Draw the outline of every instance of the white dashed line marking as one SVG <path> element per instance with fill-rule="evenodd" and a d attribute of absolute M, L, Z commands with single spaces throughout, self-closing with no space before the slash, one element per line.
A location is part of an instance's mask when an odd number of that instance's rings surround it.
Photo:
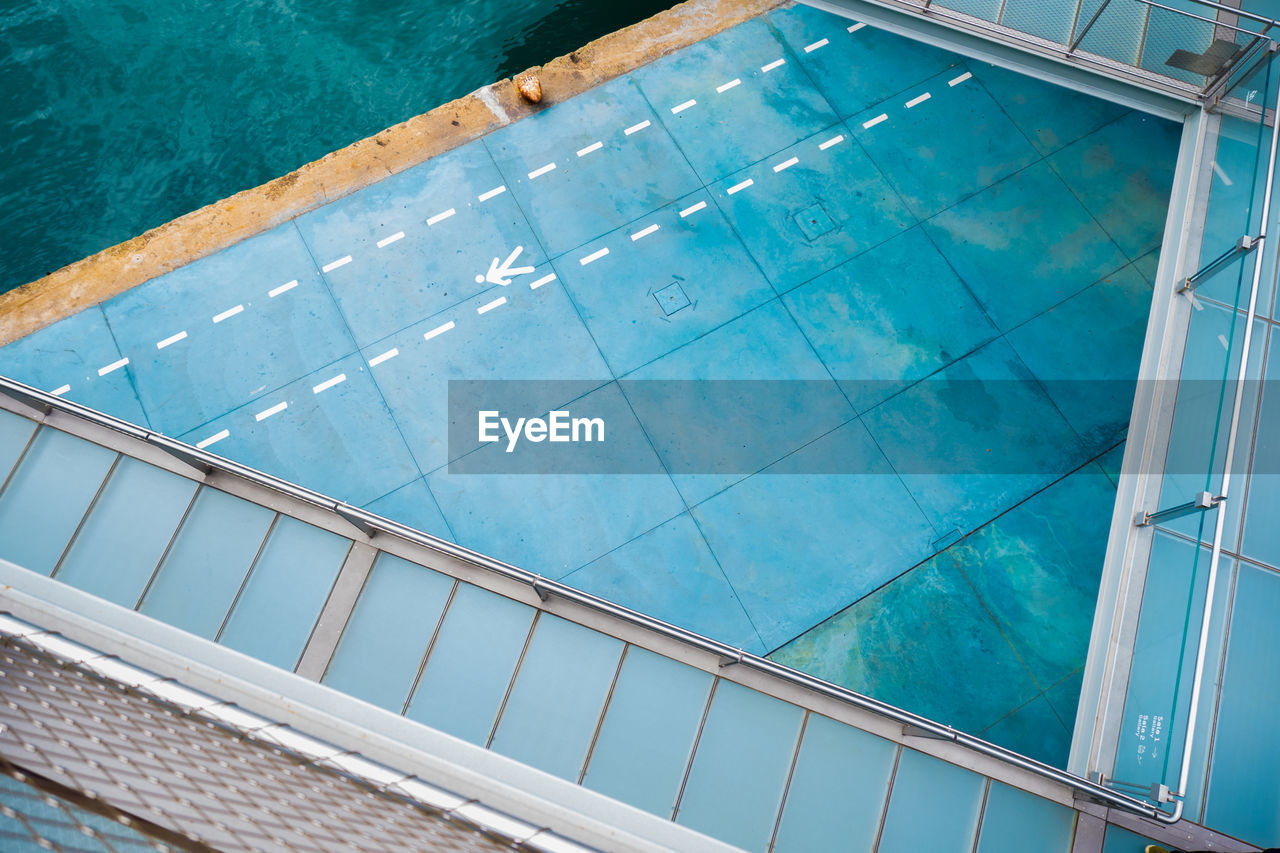
<path fill-rule="evenodd" d="M 844 140 L 844 135 L 837 135 L 819 144 L 819 150 L 825 150 L 833 146 L 838 144 Z"/>
<path fill-rule="evenodd" d="M 1232 186 L 1233 182 L 1221 167 L 1216 160 L 1212 162 L 1212 167 L 1214 172 L 1218 176 L 1225 186 Z"/>
<path fill-rule="evenodd" d="M 429 218 L 427 221 L 427 226 L 432 226 L 453 216 L 457 212 L 453 207 Z"/>
<path fill-rule="evenodd" d="M 552 162 L 543 166 L 528 173 L 528 178 L 531 180 L 535 179 L 556 169 L 556 164 Z"/>
<path fill-rule="evenodd" d="M 347 380 L 344 372 L 313 387 L 313 394 L 319 394 Z"/>
<path fill-rule="evenodd" d="M 691 99 L 689 100 L 670 108 L 671 114 L 677 114 L 696 105 L 696 99 Z"/>
<path fill-rule="evenodd" d="M 53 390 L 49 393 L 54 396 L 60 396 L 70 391 L 71 387 L 69 384 L 65 384 Z"/>
<path fill-rule="evenodd" d="M 649 127 L 651 123 L 648 119 L 631 126 L 625 129 L 624 134 L 629 136 L 644 129 Z"/>
<path fill-rule="evenodd" d="M 861 29 L 867 25 L 865 23 L 859 22 L 847 28 L 847 32 L 853 33 Z"/>
<path fill-rule="evenodd" d="M 609 250 L 607 247 L 596 251 L 580 259 L 580 265 L 583 266 L 587 265 L 609 254 Z"/>
<path fill-rule="evenodd" d="M 269 291 L 268 294 L 269 298 L 274 298 L 298 286 L 298 280 L 292 280 Z"/>
<path fill-rule="evenodd" d="M 478 196 L 478 201 L 484 202 L 506 191 L 506 186 L 500 186 L 483 193 Z"/>
<path fill-rule="evenodd" d="M 707 207 L 705 201 L 701 201 L 690 207 L 680 211 L 679 217 L 684 218 Z"/>
<path fill-rule="evenodd" d="M 588 154 L 601 149 L 603 145 L 602 141 L 597 141 L 579 150 L 575 154 L 580 158 Z"/>
<path fill-rule="evenodd" d="M 630 235 L 630 239 L 634 242 L 659 230 L 660 226 L 657 224 L 653 224 L 637 232 Z"/>
<path fill-rule="evenodd" d="M 741 84 L 740 78 L 736 78 L 732 80 L 716 87 L 716 93 L 723 93 Z"/>
<path fill-rule="evenodd" d="M 931 98 L 930 92 L 926 92 L 921 95 L 914 98 L 906 102 L 905 106 L 909 109 Z"/>
<path fill-rule="evenodd" d="M 331 262 L 322 267 L 322 272 L 326 273 L 350 263 L 352 261 L 352 257 L 348 255 Z"/>
<path fill-rule="evenodd" d="M 749 178 L 727 189 L 727 194 L 731 195 L 736 193 L 753 185 L 754 183 L 753 179 Z"/>
<path fill-rule="evenodd" d="M 804 52 L 809 53 L 821 48 L 829 44 L 829 40 L 826 37 L 805 47 Z"/>
<path fill-rule="evenodd" d="M 949 81 L 948 85 L 953 87 L 961 83 L 966 81 L 972 77 L 971 72 L 966 72 L 961 75 Z"/>
<path fill-rule="evenodd" d="M 212 317 L 212 323 L 219 323 L 244 311 L 244 307 L 243 304 L 237 305 Z"/>
<path fill-rule="evenodd" d="M 130 360 L 126 357 L 100 368 L 97 372 L 99 376 L 103 376 L 128 364 Z"/>
<path fill-rule="evenodd" d="M 552 281 L 556 280 L 556 274 L 551 273 L 530 283 L 530 289 L 536 289 Z"/>
<path fill-rule="evenodd" d="M 256 414 L 254 419 L 259 422 L 276 414 L 287 409 L 288 403 L 283 401 L 275 405 Z"/>
<path fill-rule="evenodd" d="M 185 330 L 168 337 L 156 343 L 156 349 L 163 349 L 171 345 L 187 338 L 188 334 Z"/>
<path fill-rule="evenodd" d="M 369 361 L 370 366 L 376 366 L 399 355 L 399 351 L 398 348 L 393 348 L 376 356 Z"/>
<path fill-rule="evenodd" d="M 478 306 L 476 310 L 478 314 L 484 314 L 507 303 L 507 298 L 505 297 L 500 297 L 482 306 Z"/>
<path fill-rule="evenodd" d="M 447 332 L 455 327 L 455 324 L 452 320 L 445 323 L 423 334 L 424 340 L 429 340 Z"/>
<path fill-rule="evenodd" d="M 1219 334 L 1217 338 L 1219 342 L 1222 346 L 1224 350 L 1229 350 L 1229 342 L 1224 334 Z"/>
<path fill-rule="evenodd" d="M 200 441 L 195 446 L 199 449 L 203 449 L 230 436 L 229 430 L 224 429 Z"/>
<path fill-rule="evenodd" d="M 786 60 L 784 58 L 780 58 L 761 67 L 762 73 L 767 73 L 785 64 Z"/>
<path fill-rule="evenodd" d="M 888 119 L 888 115 L 883 113 L 863 123 L 862 125 L 864 129 L 868 129 Z"/>
<path fill-rule="evenodd" d="M 772 167 L 775 173 L 780 172 L 799 163 L 798 157 L 793 157 Z"/>
<path fill-rule="evenodd" d="M 377 248 L 383 248 L 405 237 L 404 231 L 400 231 L 380 240 L 376 244 Z"/>

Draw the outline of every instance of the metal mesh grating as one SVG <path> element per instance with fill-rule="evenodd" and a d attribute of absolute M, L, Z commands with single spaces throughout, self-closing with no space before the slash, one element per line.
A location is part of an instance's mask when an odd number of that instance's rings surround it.
<path fill-rule="evenodd" d="M 330 851 L 337 848 L 367 851 L 509 851 L 518 839 L 498 837 L 458 817 L 376 788 L 364 781 L 180 707 L 144 695 L 59 658 L 23 638 L 0 638 L 0 753 L 9 765 L 175 834 L 177 847 L 234 850 Z M 85 845 L 64 849 L 104 849 Z"/>
<path fill-rule="evenodd" d="M 26 776 L 10 766 L 3 769 L 18 776 L 0 776 L 0 850 L 16 853 L 51 850 L 63 853 L 148 853 L 173 851 L 177 849 L 128 827 L 118 820 L 88 810 L 30 785 Z"/>

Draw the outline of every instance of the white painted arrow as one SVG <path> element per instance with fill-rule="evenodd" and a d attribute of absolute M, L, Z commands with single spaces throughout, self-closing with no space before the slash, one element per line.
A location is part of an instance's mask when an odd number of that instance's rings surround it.
<path fill-rule="evenodd" d="M 494 257 L 489 267 L 487 274 L 483 276 L 477 275 L 476 280 L 478 284 L 485 281 L 504 286 L 509 285 L 512 277 L 533 272 L 535 268 L 531 266 L 515 267 L 511 266 L 523 250 L 523 246 L 517 246 L 511 254 L 500 265 L 498 257 Z"/>

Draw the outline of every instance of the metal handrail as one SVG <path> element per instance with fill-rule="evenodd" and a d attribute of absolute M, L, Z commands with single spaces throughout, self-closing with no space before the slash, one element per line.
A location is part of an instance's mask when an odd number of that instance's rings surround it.
<path fill-rule="evenodd" d="M 1189 780 L 1205 663 L 1209 642 L 1210 624 L 1225 527 L 1226 513 L 1219 508 L 1216 520 L 1199 637 L 1178 785 L 1178 792 L 1183 798 L 1178 800 L 1173 813 L 1161 819 L 1176 822 L 1183 813 L 1186 791 Z M 1263 265 L 1263 253 L 1259 252 L 1254 266 L 1231 415 L 1224 457 L 1220 500 L 1225 501 L 1228 497 L 1246 387 L 1246 380 Z M 1280 139 L 1280 127 L 1272 131 L 1260 219 L 1260 233 L 1254 242 L 1261 244 L 1266 240 Z M 1280 116 L 1280 86 L 1277 86 L 1275 108 Z"/>
<path fill-rule="evenodd" d="M 931 20 L 942 21 L 974 31 L 991 40 L 1031 46 L 1042 52 L 1048 44 L 1062 47 L 1066 59 L 1088 64 L 1095 71 L 1159 90 L 1149 78 L 1126 73 L 1123 69 L 1132 68 L 1147 71 L 1154 77 L 1173 82 L 1179 78 L 1146 69 L 1139 65 L 1116 60 L 1079 49 L 1083 40 L 1113 2 L 1104 0 L 1080 29 L 1063 42 L 1030 36 L 1018 29 L 981 16 L 972 15 L 937 4 L 930 0 L 867 0 L 875 4 L 916 13 Z M 1191 0 L 1194 4 L 1216 12 L 1231 15 L 1265 25 L 1259 30 L 1253 30 L 1149 0 L 1135 0 L 1149 7 L 1154 7 L 1187 18 L 1253 36 L 1252 41 L 1241 46 L 1231 60 L 1197 88 L 1187 82 L 1179 91 L 1203 101 L 1218 89 L 1222 82 L 1258 44 L 1272 41 L 1267 34 L 1280 25 L 1275 19 L 1222 4 L 1213 0 Z M 811 4 L 827 6 L 825 0 L 805 0 Z"/>
<path fill-rule="evenodd" d="M 1277 22 L 1268 20 L 1262 30 L 1253 30 L 1205 17 L 1164 5 L 1154 0 L 1136 0 L 1147 6 L 1175 13 L 1179 15 L 1213 25 L 1215 27 L 1220 27 L 1239 32 L 1247 33 L 1253 36 L 1261 36 L 1271 29 Z"/>
<path fill-rule="evenodd" d="M 234 461 L 0 375 L 0 393 L 46 414 L 53 410 L 122 433 L 156 447 L 207 474 L 215 470 L 246 480 L 325 510 L 338 513 L 369 537 L 385 533 L 522 583 L 544 600 L 552 595 L 719 657 L 721 666 L 743 666 L 901 724 L 905 733 L 946 741 L 1066 787 L 1087 798 L 1135 814 L 1160 820 L 1165 812 L 1139 800 L 927 718 L 674 625 L 423 532 Z"/>
<path fill-rule="evenodd" d="M 1247 11 L 1236 7 L 1228 6 L 1215 0 L 1191 0 L 1191 2 L 1223 12 L 1244 18 L 1271 25 L 1276 25 L 1276 21 L 1265 16 Z"/>

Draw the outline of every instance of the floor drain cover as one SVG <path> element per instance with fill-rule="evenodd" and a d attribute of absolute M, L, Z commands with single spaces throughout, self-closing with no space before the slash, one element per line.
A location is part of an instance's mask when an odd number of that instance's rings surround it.
<path fill-rule="evenodd" d="M 678 282 L 674 282 L 653 293 L 665 314 L 670 316 L 691 304 L 689 299 Z"/>
<path fill-rule="evenodd" d="M 835 224 L 825 211 L 820 204 L 814 204 L 796 214 L 795 219 L 800 229 L 807 239 L 811 241 L 835 229 Z"/>

